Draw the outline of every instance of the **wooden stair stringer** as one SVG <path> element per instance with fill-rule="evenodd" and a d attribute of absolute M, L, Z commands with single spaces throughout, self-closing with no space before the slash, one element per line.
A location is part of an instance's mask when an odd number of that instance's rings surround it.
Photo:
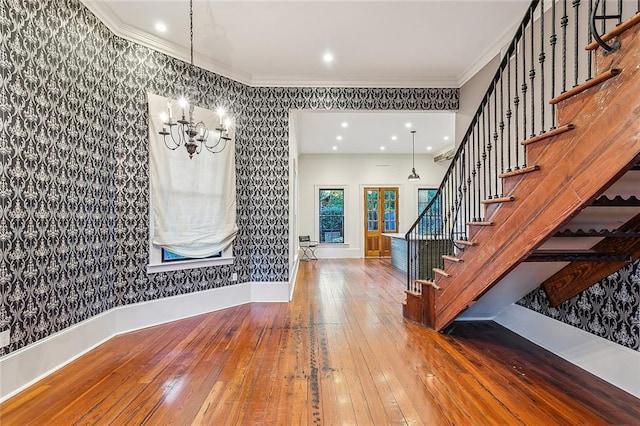
<path fill-rule="evenodd" d="M 612 65 L 624 70 L 615 78 L 558 104 L 558 122 L 575 122 L 575 130 L 532 145 L 526 149 L 535 151 L 535 164 L 540 164 L 541 171 L 521 176 L 513 192 L 520 202 L 503 204 L 492 217 L 495 226 L 478 229 L 473 239 L 478 245 L 471 255 L 465 255 L 463 263 L 448 265 L 447 270 L 452 276 L 447 286 L 435 294 L 434 306 L 435 316 L 434 329 L 441 330 L 475 300 L 487 291 L 578 212 L 589 204 L 626 170 L 640 151 L 640 97 L 636 96 L 640 90 L 640 41 L 637 28 L 622 35 L 633 36 L 633 43 L 628 39 L 624 46 L 630 50 Z"/>

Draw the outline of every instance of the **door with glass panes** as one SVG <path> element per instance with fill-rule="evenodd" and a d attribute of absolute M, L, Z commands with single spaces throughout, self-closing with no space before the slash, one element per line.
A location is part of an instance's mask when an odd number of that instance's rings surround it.
<path fill-rule="evenodd" d="M 391 249 L 390 237 L 382 235 L 384 233 L 398 233 L 399 217 L 398 208 L 399 204 L 397 187 L 369 187 L 364 189 L 364 237 L 365 257 L 389 257 Z"/>

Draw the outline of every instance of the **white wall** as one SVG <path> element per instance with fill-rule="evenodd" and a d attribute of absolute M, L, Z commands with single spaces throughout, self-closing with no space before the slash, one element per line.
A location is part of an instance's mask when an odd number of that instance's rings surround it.
<path fill-rule="evenodd" d="M 457 147 L 461 141 L 487 90 L 491 81 L 497 70 L 500 63 L 500 57 L 496 56 L 460 88 L 460 96 L 459 109 L 456 113 L 455 124 L 455 133 L 456 137 L 455 142 Z"/>
<path fill-rule="evenodd" d="M 363 257 L 364 217 L 363 187 L 399 187 L 399 230 L 405 233 L 417 217 L 417 189 L 421 187 L 438 188 L 447 168 L 446 164 L 434 163 L 432 155 L 416 155 L 416 171 L 422 178 L 417 182 L 408 182 L 407 177 L 411 171 L 412 163 L 411 155 L 394 155 L 372 154 L 367 155 L 313 154 L 301 154 L 299 158 L 299 198 L 298 211 L 299 235 L 311 235 L 313 239 L 318 240 L 318 222 L 317 217 L 318 201 L 315 195 L 319 186 L 328 187 L 345 187 L 345 244 L 330 244 L 320 246 L 316 252 L 319 257 Z"/>
<path fill-rule="evenodd" d="M 298 174 L 299 162 L 297 124 L 297 119 L 295 111 L 291 111 L 289 121 L 289 212 L 289 279 L 291 279 L 298 253 L 298 244 L 297 240 L 298 232 L 298 188 L 299 183 Z"/>

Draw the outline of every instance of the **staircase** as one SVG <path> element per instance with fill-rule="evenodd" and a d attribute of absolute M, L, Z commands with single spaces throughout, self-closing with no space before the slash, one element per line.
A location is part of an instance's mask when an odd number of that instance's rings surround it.
<path fill-rule="evenodd" d="M 534 56 L 534 40 L 544 29 L 545 21 L 561 22 L 559 31 L 552 30 L 551 43 L 554 49 L 559 40 L 553 36 L 566 30 L 567 11 L 553 4 L 537 25 L 532 18 L 543 6 L 534 1 L 483 102 L 440 188 L 439 199 L 428 206 L 407 236 L 410 257 L 407 297 L 403 310 L 405 316 L 434 329 L 442 330 L 522 262 L 570 262 L 542 283 L 553 304 L 561 303 L 640 256 L 640 205 L 635 194 L 611 194 L 618 181 L 640 176 L 640 87 L 640 12 L 600 38 L 620 43 L 620 49 L 606 55 L 601 47 L 588 57 L 589 74 L 585 83 L 575 85 L 550 99 L 549 104 L 536 110 L 534 103 L 545 97 L 545 89 L 534 90 L 536 71 L 544 74 L 547 51 Z M 451 240 L 452 252 L 442 257 L 441 264 L 426 276 L 417 276 L 422 255 L 419 242 L 421 238 Z M 608 215 L 589 223 L 589 228 L 581 229 L 580 218 L 605 207 L 618 213 L 612 224 L 606 223 Z M 419 231 L 426 221 L 439 221 L 441 233 L 424 237 Z M 521 148 L 498 148 L 507 132 L 520 142 Z M 534 124 L 544 126 L 544 114 L 553 116 L 550 128 L 535 135 Z M 515 165 L 499 173 L 498 163 L 515 155 Z M 501 77 L 516 74 L 516 80 L 503 83 Z M 531 42 L 531 55 L 526 50 L 527 34 Z M 566 74 L 565 68 L 560 73 L 552 68 L 552 76 Z M 562 51 L 563 63 L 572 52 Z M 576 240 L 583 242 L 571 245 L 561 242 Z M 576 58 L 575 72 L 576 80 L 579 66 Z M 541 65 L 535 69 L 536 58 Z M 528 133 L 527 139 L 517 137 Z"/>

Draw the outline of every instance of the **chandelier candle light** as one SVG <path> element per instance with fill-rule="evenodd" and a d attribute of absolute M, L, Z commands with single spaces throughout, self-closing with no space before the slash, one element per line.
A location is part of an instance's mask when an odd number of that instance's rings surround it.
<path fill-rule="evenodd" d="M 412 171 L 410 175 L 408 177 L 408 181 L 416 181 L 420 180 L 420 176 L 416 173 L 415 168 L 415 135 L 416 131 L 412 129 L 411 134 L 412 132 Z"/>
<path fill-rule="evenodd" d="M 184 145 L 190 157 L 201 152 L 203 147 L 213 154 L 218 153 L 225 149 L 227 142 L 231 140 L 228 131 L 230 124 L 230 119 L 225 117 L 225 112 L 223 108 L 218 108 L 217 112 L 220 118 L 218 127 L 215 128 L 218 137 L 216 142 L 214 137 L 209 140 L 209 134 L 210 132 L 203 121 L 195 122 L 194 104 L 189 102 L 185 97 L 181 97 L 178 102 L 181 112 L 181 118 L 176 121 L 173 118 L 173 103 L 171 99 L 167 103 L 167 113 L 162 113 L 160 117 L 164 127 L 158 134 L 163 135 L 164 142 L 166 147 L 172 150 L 176 150 L 179 146 Z M 190 63 L 193 68 L 194 64 L 193 55 L 193 0 L 190 0 Z M 189 90 L 192 96 L 196 90 L 191 86 Z M 184 114 L 188 110 L 188 117 Z"/>

